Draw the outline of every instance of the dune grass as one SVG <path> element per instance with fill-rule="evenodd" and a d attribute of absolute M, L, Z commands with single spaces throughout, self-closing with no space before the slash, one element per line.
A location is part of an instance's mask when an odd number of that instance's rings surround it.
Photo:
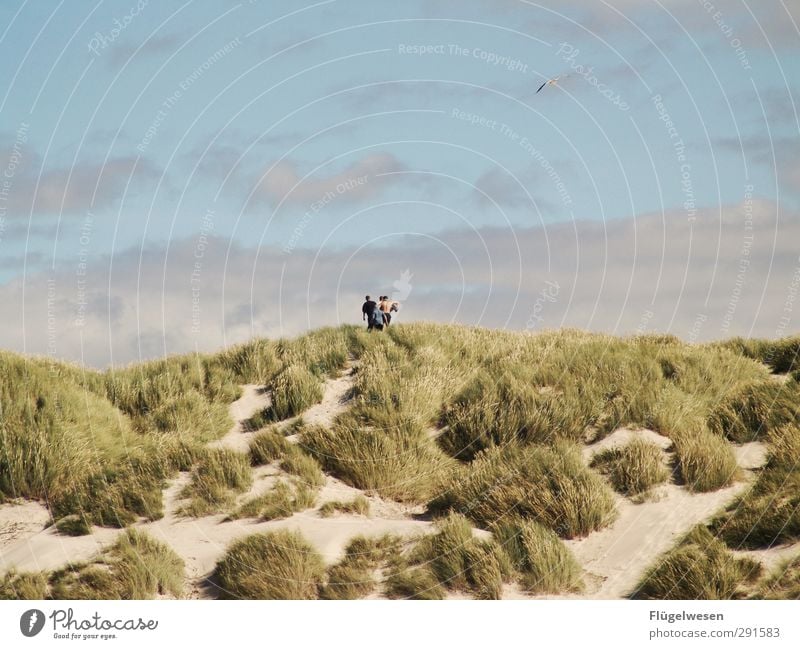
<path fill-rule="evenodd" d="M 661 449 L 651 442 L 640 439 L 636 439 L 622 446 L 610 448 L 600 452 L 594 456 L 591 466 L 608 476 L 612 484 L 617 491 L 628 496 L 636 496 L 646 494 L 654 487 L 666 481 L 670 475 L 663 462 Z"/>
<path fill-rule="evenodd" d="M 206 449 L 192 473 L 191 481 L 181 493 L 181 497 L 190 499 L 189 503 L 181 508 L 181 514 L 193 517 L 202 516 L 220 511 L 230 505 L 235 495 L 247 490 L 252 484 L 252 477 L 248 456 L 228 449 L 216 448 L 218 449 Z"/>
<path fill-rule="evenodd" d="M 290 474 L 295 476 L 307 487 L 313 489 L 321 487 L 325 482 L 325 477 L 319 464 L 315 458 L 308 454 L 298 445 L 289 444 L 280 463 L 280 468 Z"/>
<path fill-rule="evenodd" d="M 732 448 L 723 438 L 703 428 L 690 433 L 673 433 L 672 438 L 674 443 L 680 476 L 690 490 L 698 492 L 713 491 L 729 485 L 740 476 L 740 472 Z"/>
<path fill-rule="evenodd" d="M 33 587 L 33 592 L 42 598 L 62 600 L 68 599 L 136 600 L 153 598 L 159 595 L 169 595 L 178 598 L 182 596 L 184 585 L 184 562 L 168 546 L 152 538 L 142 531 L 131 528 L 120 534 L 116 542 L 105 550 L 93 561 L 60 569 L 43 576 L 28 577 L 28 585 Z M 45 590 L 40 590 L 44 578 Z"/>
<path fill-rule="evenodd" d="M 134 428 L 140 432 L 185 433 L 202 442 L 218 438 L 228 430 L 231 424 L 226 405 L 238 398 L 240 391 L 231 372 L 213 358 L 199 355 L 182 355 L 111 370 L 105 374 L 105 392 L 110 402 L 131 418 Z"/>
<path fill-rule="evenodd" d="M 325 503 L 320 507 L 319 512 L 320 516 L 325 517 L 330 517 L 337 513 L 357 514 L 359 515 L 368 516 L 370 511 L 369 501 L 363 495 L 358 495 L 349 501 L 330 501 Z"/>
<path fill-rule="evenodd" d="M 271 463 L 282 458 L 287 451 L 289 444 L 282 435 L 278 433 L 273 429 L 268 429 L 260 432 L 251 439 L 249 446 L 250 461 L 253 466 L 258 466 Z"/>
<path fill-rule="evenodd" d="M 508 516 L 516 516 L 535 520 L 555 531 L 560 536 L 567 538 L 583 536 L 610 523 L 616 517 L 613 493 L 600 476 L 584 466 L 578 448 L 566 442 L 562 442 L 553 447 L 512 445 L 485 450 L 440 494 L 431 501 L 430 506 L 433 511 L 451 510 L 464 514 L 480 526 L 487 528 Z"/>
<path fill-rule="evenodd" d="M 712 535 L 706 527 L 698 526 L 691 531 L 677 546 L 662 556 L 646 574 L 631 596 L 636 599 L 684 599 L 688 600 L 727 599 L 738 599 L 746 597 L 752 585 L 759 575 L 761 568 L 758 562 L 745 558 L 738 558 L 729 551 L 724 544 Z"/>
<path fill-rule="evenodd" d="M 461 515 L 453 514 L 437 521 L 438 533 L 422 537 L 405 557 L 395 561 L 386 582 L 386 594 L 392 598 L 421 599 L 441 599 L 445 589 L 470 592 L 480 599 L 500 599 L 503 583 L 511 574 L 511 564 L 500 546 L 495 541 L 475 539 L 470 522 Z"/>
<path fill-rule="evenodd" d="M 800 336 L 791 336 L 776 340 L 758 339 L 747 339 L 739 337 L 712 344 L 732 351 L 765 364 L 775 373 L 787 373 L 800 368 Z"/>
<path fill-rule="evenodd" d="M 413 567 L 392 574 L 386 579 L 385 592 L 390 599 L 441 600 L 445 598 L 446 592 L 433 573 L 425 567 Z"/>
<path fill-rule="evenodd" d="M 796 556 L 782 562 L 768 575 L 760 582 L 754 594 L 754 598 L 761 599 L 788 600 L 800 600 L 800 556 Z"/>
<path fill-rule="evenodd" d="M 256 517 L 264 521 L 275 520 L 288 517 L 297 512 L 312 508 L 315 504 L 317 491 L 300 480 L 295 479 L 288 481 L 280 480 L 268 491 L 245 502 L 234 509 L 228 516 L 229 520 Z"/>
<path fill-rule="evenodd" d="M 767 441 L 771 460 L 748 492 L 714 522 L 714 529 L 732 547 L 760 547 L 800 539 L 796 443 L 791 432 L 798 427 L 800 388 L 796 379 L 777 380 L 768 373 L 800 372 L 797 359 L 800 337 L 775 341 L 734 340 L 706 345 L 688 345 L 671 336 L 612 337 L 569 330 L 545 332 L 535 336 L 451 325 L 419 324 L 393 326 L 379 337 L 350 326 L 322 329 L 291 340 L 254 340 L 213 355 L 186 354 L 102 372 L 0 352 L 0 500 L 18 497 L 40 500 L 50 508 L 57 528 L 63 534 L 84 534 L 93 525 L 121 527 L 162 516 L 161 490 L 177 470 L 192 470 L 191 513 L 230 510 L 235 495 L 248 487 L 247 466 L 276 462 L 293 477 L 275 494 L 242 506 L 262 517 L 276 517 L 311 506 L 324 469 L 347 483 L 399 501 L 431 504 L 433 512 L 459 511 L 484 528 L 511 514 L 520 514 L 570 539 L 600 528 L 613 518 L 613 495 L 601 478 L 581 464 L 573 445 L 600 438 L 621 426 L 647 426 L 673 439 L 681 478 L 691 490 L 715 490 L 738 478 L 729 442 Z M 273 391 L 273 408 L 262 417 L 249 456 L 233 459 L 209 454 L 204 446 L 230 429 L 228 409 L 244 382 L 262 385 Z M 320 398 L 324 379 L 337 375 L 352 357 L 357 360 L 351 403 L 329 428 L 309 427 L 294 419 L 303 449 L 294 452 L 267 422 L 295 417 Z M 395 580 L 396 592 L 414 592 L 414 584 L 429 580 L 425 567 L 413 567 Z M 634 475 L 613 477 L 622 492 L 643 488 Z M 97 566 L 93 568 L 98 583 L 107 578 Z"/>
<path fill-rule="evenodd" d="M 377 538 L 358 536 L 351 540 L 347 547 L 343 558 L 328 570 L 326 581 L 320 592 L 320 599 L 337 600 L 349 600 L 360 599 L 370 594 L 377 586 L 375 571 L 387 563 L 391 557 L 399 551 L 401 544 L 400 538 L 388 535 Z"/>
<path fill-rule="evenodd" d="M 4 574 L 0 579 L 0 600 L 42 600 L 46 599 L 49 593 L 48 576 L 46 572 L 18 572 L 11 570 Z"/>
<path fill-rule="evenodd" d="M 800 425 L 800 385 L 793 379 L 784 383 L 780 383 L 773 380 L 748 382 L 736 386 L 711 413 L 708 420 L 710 429 L 715 432 L 721 433 L 734 442 L 743 443 L 765 438 L 772 431 L 786 425 Z"/>
<path fill-rule="evenodd" d="M 311 406 L 321 401 L 323 394 L 322 385 L 319 379 L 302 365 L 287 365 L 272 381 L 272 403 L 264 412 L 265 419 L 271 421 L 280 421 L 298 415 Z"/>
<path fill-rule="evenodd" d="M 520 519 L 511 519 L 492 526 L 494 537 L 508 556 L 516 578 L 527 591 L 534 594 L 546 593 L 555 594 L 580 591 L 583 587 L 582 570 L 571 552 L 552 530 L 534 521 L 527 521 Z"/>
<path fill-rule="evenodd" d="M 767 548 L 780 544 L 794 542 L 800 540 L 800 445 L 800 426 L 786 426 L 774 431 L 770 436 L 768 463 L 748 490 L 728 507 L 726 511 L 714 520 L 711 529 L 731 547 L 735 549 L 744 548 L 748 549 Z"/>
<path fill-rule="evenodd" d="M 378 430 L 361 426 L 349 412 L 338 419 L 330 429 L 318 426 L 305 427 L 300 434 L 300 442 L 319 462 L 324 468 L 338 478 L 357 488 L 376 492 L 384 497 L 401 501 L 424 502 L 440 489 L 442 482 L 454 467 L 454 461 L 446 456 L 421 430 Z"/>
<path fill-rule="evenodd" d="M 325 567 L 321 555 L 297 532 L 280 530 L 262 534 L 253 534 L 233 542 L 217 565 L 212 581 L 220 589 L 220 597 L 228 599 L 269 599 L 292 600 L 317 599 L 325 578 Z"/>

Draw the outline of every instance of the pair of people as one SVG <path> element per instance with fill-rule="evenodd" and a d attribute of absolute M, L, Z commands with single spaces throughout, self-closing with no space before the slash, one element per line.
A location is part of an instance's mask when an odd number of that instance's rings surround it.
<path fill-rule="evenodd" d="M 390 300 L 389 296 L 380 296 L 378 303 L 374 302 L 368 294 L 362 307 L 362 320 L 366 320 L 368 324 L 367 329 L 371 331 L 374 329 L 382 330 L 384 326 L 388 327 L 391 322 L 391 313 L 399 311 L 399 306 L 398 302 Z"/>

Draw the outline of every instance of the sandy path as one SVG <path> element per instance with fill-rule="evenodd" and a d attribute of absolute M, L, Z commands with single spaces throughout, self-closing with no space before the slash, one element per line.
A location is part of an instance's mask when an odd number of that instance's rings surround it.
<path fill-rule="evenodd" d="M 262 386 L 248 384 L 242 386 L 242 396 L 229 405 L 229 414 L 235 423 L 225 436 L 209 444 L 213 448 L 228 448 L 235 451 L 246 453 L 249 449 L 249 443 L 255 432 L 246 432 L 243 427 L 243 422 L 270 405 L 271 399 L 269 392 Z"/>
<path fill-rule="evenodd" d="M 323 388 L 323 397 L 320 403 L 314 405 L 307 409 L 298 417 L 286 421 L 289 423 L 302 417 L 303 422 L 310 425 L 331 426 L 335 417 L 347 409 L 347 401 L 354 382 L 354 374 L 357 363 L 351 361 L 340 376 L 326 379 Z M 288 441 L 297 443 L 299 437 L 295 434 L 285 437 Z"/>
<path fill-rule="evenodd" d="M 37 502 L 25 501 L 16 501 L 0 505 L 0 574 L 7 568 L 14 565 L 12 561 L 7 558 L 13 548 L 25 544 L 31 538 L 42 531 L 50 519 L 50 514 L 46 507 Z"/>
<path fill-rule="evenodd" d="M 800 542 L 797 543 L 778 546 L 769 549 L 751 550 L 732 550 L 734 554 L 741 557 L 748 557 L 760 562 L 767 574 L 771 573 L 780 566 L 782 562 L 793 559 L 800 556 Z"/>
<path fill-rule="evenodd" d="M 618 519 L 610 526 L 581 539 L 566 542 L 586 572 L 587 589 L 577 597 L 596 599 L 611 599 L 625 597 L 634 589 L 643 574 L 660 555 L 672 548 L 678 539 L 696 525 L 708 520 L 747 488 L 753 476 L 748 473 L 745 480 L 723 489 L 708 493 L 694 493 L 681 486 L 669 483 L 657 489 L 655 499 L 638 505 L 621 496 L 617 496 Z M 583 451 L 587 462 L 600 450 L 624 444 L 637 437 L 653 442 L 666 452 L 671 446 L 670 439 L 648 430 L 621 429 Z M 741 467 L 748 470 L 762 465 L 766 458 L 766 448 L 761 444 L 756 442 L 734 447 L 734 452 Z"/>

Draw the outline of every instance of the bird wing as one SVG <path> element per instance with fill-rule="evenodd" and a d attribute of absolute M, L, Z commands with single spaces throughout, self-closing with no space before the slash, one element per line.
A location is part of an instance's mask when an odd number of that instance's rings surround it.
<path fill-rule="evenodd" d="M 549 81 L 550 80 L 546 81 L 540 86 L 536 92 L 537 95 L 545 86 L 546 86 Z"/>

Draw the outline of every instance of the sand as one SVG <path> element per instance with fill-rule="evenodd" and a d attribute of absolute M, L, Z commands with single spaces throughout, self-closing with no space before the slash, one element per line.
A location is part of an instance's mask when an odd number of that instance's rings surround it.
<path fill-rule="evenodd" d="M 754 442 L 733 447 L 738 463 L 744 471 L 744 479 L 726 488 L 708 493 L 693 493 L 683 486 L 666 484 L 656 489 L 652 500 L 637 504 L 621 496 L 616 497 L 619 516 L 613 524 L 582 539 L 566 541 L 586 572 L 587 589 L 577 597 L 596 599 L 611 599 L 625 597 L 634 589 L 644 572 L 683 535 L 696 525 L 706 521 L 721 510 L 748 487 L 754 476 L 749 470 L 762 466 L 766 460 L 766 447 L 762 444 Z M 665 461 L 669 461 L 671 444 L 669 439 L 651 430 L 634 430 L 622 428 L 584 450 L 584 457 L 588 464 L 595 453 L 606 448 L 623 445 L 636 438 L 653 442 L 665 452 Z"/>
<path fill-rule="evenodd" d="M 229 414 L 235 423 L 225 436 L 209 444 L 210 447 L 227 448 L 239 452 L 246 453 L 249 449 L 249 443 L 256 431 L 245 431 L 243 422 L 270 405 L 271 397 L 268 390 L 258 385 L 247 384 L 242 386 L 242 396 L 229 406 Z"/>
<path fill-rule="evenodd" d="M 288 425 L 301 417 L 304 423 L 311 425 L 330 426 L 337 415 L 344 411 L 347 407 L 347 402 L 353 386 L 356 363 L 351 361 L 346 367 L 342 375 L 335 378 L 328 378 L 325 382 L 323 389 L 323 397 L 320 403 L 314 405 L 303 412 L 301 416 L 287 420 Z M 298 440 L 298 435 L 288 435 L 286 440 L 295 444 Z"/>

